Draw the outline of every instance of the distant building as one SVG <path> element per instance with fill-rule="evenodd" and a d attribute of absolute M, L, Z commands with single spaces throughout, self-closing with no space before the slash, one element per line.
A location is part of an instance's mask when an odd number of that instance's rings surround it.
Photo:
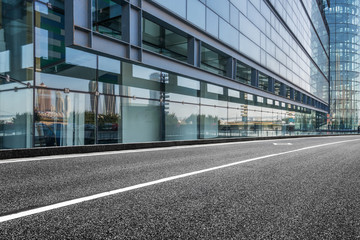
<path fill-rule="evenodd" d="M 330 0 L 330 7 L 326 9 L 326 15 L 330 30 L 330 83 L 330 127 L 334 130 L 349 130 L 356 131 L 360 125 L 360 37 L 359 29 L 360 25 L 360 1 L 348 1 Z"/>

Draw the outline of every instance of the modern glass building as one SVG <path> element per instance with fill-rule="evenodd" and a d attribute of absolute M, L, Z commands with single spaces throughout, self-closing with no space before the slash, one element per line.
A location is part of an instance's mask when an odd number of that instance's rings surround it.
<path fill-rule="evenodd" d="M 330 91 L 331 102 L 330 119 L 331 128 L 335 130 L 357 130 L 360 125 L 360 38 L 359 34 L 360 22 L 360 1 L 356 0 L 330 0 L 330 8 L 326 8 L 326 15 L 330 30 L 330 78 L 331 82 Z"/>
<path fill-rule="evenodd" d="M 327 115 L 329 108 L 329 31 L 323 12 L 325 2 L 314 0 L 287 1 L 283 0 L 220 0 L 191 0 L 34 0 L 0 0 L 0 149 L 139 142 L 189 140 L 197 139 L 254 136 L 269 136 L 299 134 L 313 134 L 322 129 L 327 129 Z"/>

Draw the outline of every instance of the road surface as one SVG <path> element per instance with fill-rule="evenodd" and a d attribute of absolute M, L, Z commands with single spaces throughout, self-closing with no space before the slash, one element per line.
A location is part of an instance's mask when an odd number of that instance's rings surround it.
<path fill-rule="evenodd" d="M 34 158 L 0 161 L 0 239 L 360 239 L 360 135 L 354 136 L 299 138 L 161 148 Z"/>

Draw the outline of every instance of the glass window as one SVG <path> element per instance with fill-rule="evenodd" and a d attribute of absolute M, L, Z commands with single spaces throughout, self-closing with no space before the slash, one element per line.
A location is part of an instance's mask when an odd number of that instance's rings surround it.
<path fill-rule="evenodd" d="M 161 87 L 160 81 L 166 82 L 168 78 L 167 74 L 154 69 L 144 67 L 123 62 L 122 65 L 122 90 L 121 95 L 134 97 L 135 98 L 143 98 L 160 100 L 160 85 Z"/>
<path fill-rule="evenodd" d="M 122 15 L 122 7 L 119 1 L 105 0 L 92 0 L 93 18 L 93 30 L 105 35 L 109 36 L 114 38 L 121 39 L 122 33 L 121 29 Z"/>
<path fill-rule="evenodd" d="M 220 52 L 213 50 L 209 47 L 204 44 L 201 47 L 201 65 L 200 67 L 205 70 L 224 76 L 226 76 L 226 67 L 228 60 L 228 56 Z"/>
<path fill-rule="evenodd" d="M 36 82 L 38 86 L 45 87 L 49 87 L 63 89 L 65 86 L 71 90 L 94 92 L 97 90 L 96 75 L 96 55 L 75 49 L 71 48 L 65 48 L 65 58 L 57 63 L 48 65 L 45 61 L 41 63 L 41 68 L 37 68 L 36 78 Z"/>
<path fill-rule="evenodd" d="M 291 97 L 291 88 L 288 86 L 286 86 L 286 98 L 290 99 Z"/>
<path fill-rule="evenodd" d="M 3 78 L 7 74 L 12 79 L 25 82 L 25 81 L 33 81 L 33 36 L 32 38 L 33 25 L 32 21 L 33 17 L 33 13 L 32 2 L 24 1 L 0 1 L 0 7 L 1 11 L 0 18 L 0 74 Z M 23 86 L 14 82 L 8 82 L 0 80 L 0 90 Z"/>
<path fill-rule="evenodd" d="M 18 89 L 20 90 L 0 91 L 0 149 L 21 148 L 27 148 L 32 147 L 32 136 L 33 108 L 32 103 L 33 89 Z"/>
<path fill-rule="evenodd" d="M 269 77 L 261 73 L 259 73 L 259 88 L 265 91 L 268 91 L 269 89 Z"/>
<path fill-rule="evenodd" d="M 71 90 L 86 91 L 93 92 L 97 90 L 96 79 L 96 55 L 72 48 L 65 48 L 65 38 L 64 34 L 65 30 L 64 24 L 64 13 L 63 9 L 57 8 L 50 9 L 45 5 L 37 2 L 38 7 L 35 13 L 37 15 L 35 23 L 35 39 L 36 74 L 36 85 L 43 87 L 49 87 L 62 89 L 65 87 Z"/>
<path fill-rule="evenodd" d="M 143 18 L 143 46 L 144 48 L 175 59 L 186 62 L 188 57 L 187 58 L 188 52 L 188 40 L 186 36 L 181 35 L 145 18 Z"/>
<path fill-rule="evenodd" d="M 280 82 L 275 80 L 274 83 L 274 94 L 276 95 L 280 95 L 281 93 L 281 83 Z"/>
<path fill-rule="evenodd" d="M 100 56 L 98 56 L 98 88 L 100 93 L 108 94 L 115 95 L 113 94 L 119 95 L 120 93 L 121 77 L 121 62 L 117 60 Z"/>
<path fill-rule="evenodd" d="M 300 92 L 299 91 L 295 91 L 295 99 L 296 101 L 300 101 Z"/>
<path fill-rule="evenodd" d="M 245 84 L 251 85 L 251 68 L 243 64 L 238 61 L 237 60 L 236 71 L 236 80 Z"/>
<path fill-rule="evenodd" d="M 121 143 L 122 141 L 121 115 L 120 98 L 112 95 L 100 95 L 99 100 L 98 108 L 97 123 L 98 127 L 97 136 L 97 143 L 101 144 L 116 143 Z"/>
<path fill-rule="evenodd" d="M 200 108 L 200 138 L 208 138 L 225 137 L 228 135 L 227 120 L 227 107 L 218 107 L 225 104 L 220 101 L 211 99 L 201 98 L 201 102 L 202 104 Z"/>
<path fill-rule="evenodd" d="M 189 140 L 198 138 L 198 127 L 199 109 L 199 105 L 183 103 L 172 102 L 168 102 L 167 107 L 165 110 L 165 140 Z M 189 96 L 185 96 L 185 100 L 188 100 Z M 174 94 L 171 94 L 172 98 L 174 98 Z"/>
<path fill-rule="evenodd" d="M 155 101 L 144 99 L 122 98 L 122 109 L 123 123 L 122 127 L 123 131 L 123 143 L 136 142 L 141 142 L 158 141 L 162 140 L 161 137 L 161 107 L 159 101 Z"/>
<path fill-rule="evenodd" d="M 62 91 L 54 91 L 44 88 L 40 88 L 36 90 L 35 117 L 35 135 L 37 139 L 37 146 L 67 146 L 78 145 L 95 144 L 95 120 L 96 98 L 95 94 L 88 94 L 72 93 L 66 94 Z"/>

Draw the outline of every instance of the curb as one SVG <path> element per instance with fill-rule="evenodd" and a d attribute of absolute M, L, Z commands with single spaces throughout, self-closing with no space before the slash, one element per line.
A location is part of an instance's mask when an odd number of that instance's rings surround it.
<path fill-rule="evenodd" d="M 18 158 L 22 158 L 44 156 L 57 155 L 74 154 L 87 153 L 109 151 L 115 151 L 128 150 L 141 149 L 162 147 L 183 146 L 188 145 L 211 144 L 215 143 L 238 142 L 248 141 L 281 139 L 290 138 L 316 137 L 339 136 L 347 136 L 343 134 L 330 134 L 328 135 L 307 135 L 285 136 L 257 137 L 229 138 L 202 139 L 196 140 L 172 141 L 150 142 L 136 143 L 114 144 L 101 144 L 95 145 L 73 146 L 49 147 L 34 148 L 24 149 L 18 149 L 0 150 L 0 160 Z M 350 134 L 353 135 L 358 135 L 356 134 Z"/>

